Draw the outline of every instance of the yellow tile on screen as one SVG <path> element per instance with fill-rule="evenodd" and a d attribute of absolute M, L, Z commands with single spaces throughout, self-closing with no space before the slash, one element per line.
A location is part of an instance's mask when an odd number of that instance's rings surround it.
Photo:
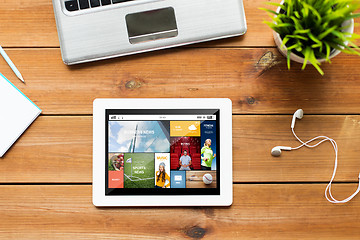
<path fill-rule="evenodd" d="M 200 121 L 171 121 L 170 124 L 170 136 L 200 136 Z"/>

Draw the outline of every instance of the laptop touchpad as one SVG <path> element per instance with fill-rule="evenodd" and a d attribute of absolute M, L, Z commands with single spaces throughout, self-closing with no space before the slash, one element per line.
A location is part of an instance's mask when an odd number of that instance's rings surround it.
<path fill-rule="evenodd" d="M 170 8 L 166 8 L 148 11 L 129 14 L 126 17 L 126 21 L 129 38 L 130 43 L 133 44 L 167 38 L 175 37 L 178 35 L 178 31 L 176 21 L 174 10 L 171 6 Z"/>

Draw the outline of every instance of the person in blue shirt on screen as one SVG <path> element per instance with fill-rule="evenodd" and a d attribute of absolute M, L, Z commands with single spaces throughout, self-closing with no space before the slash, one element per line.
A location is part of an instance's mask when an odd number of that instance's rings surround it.
<path fill-rule="evenodd" d="M 180 158 L 179 162 L 180 166 L 181 166 L 179 170 L 191 170 L 190 167 L 191 163 L 192 165 L 191 158 L 188 154 L 187 156 L 187 150 L 184 150 L 183 154 Z"/>

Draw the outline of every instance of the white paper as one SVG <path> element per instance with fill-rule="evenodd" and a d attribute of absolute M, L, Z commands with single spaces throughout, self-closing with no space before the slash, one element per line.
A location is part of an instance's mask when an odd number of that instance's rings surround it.
<path fill-rule="evenodd" d="M 0 157 L 2 157 L 11 146 L 40 114 L 41 110 L 0 73 Z"/>

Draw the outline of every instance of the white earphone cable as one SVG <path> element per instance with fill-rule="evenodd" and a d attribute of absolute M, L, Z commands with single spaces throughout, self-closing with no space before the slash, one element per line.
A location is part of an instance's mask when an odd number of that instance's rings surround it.
<path fill-rule="evenodd" d="M 313 148 L 317 146 L 326 141 L 330 141 L 334 149 L 335 153 L 335 160 L 333 173 L 330 181 L 325 190 L 325 196 L 328 201 L 332 203 L 345 203 L 349 201 L 357 195 L 360 191 L 360 173 L 359 176 L 359 184 L 357 189 L 352 195 L 347 198 L 343 200 L 338 200 L 333 197 L 331 191 L 331 184 L 332 184 L 336 174 L 338 163 L 338 147 L 336 141 L 326 136 L 318 136 L 305 142 L 302 141 L 295 133 L 294 128 L 291 128 L 294 136 L 301 144 L 300 146 L 293 148 L 290 149 L 292 150 L 296 150 L 304 146 L 308 147 L 309 148 Z M 319 139 L 323 139 L 317 143 L 313 145 L 309 145 L 309 143 Z"/>

